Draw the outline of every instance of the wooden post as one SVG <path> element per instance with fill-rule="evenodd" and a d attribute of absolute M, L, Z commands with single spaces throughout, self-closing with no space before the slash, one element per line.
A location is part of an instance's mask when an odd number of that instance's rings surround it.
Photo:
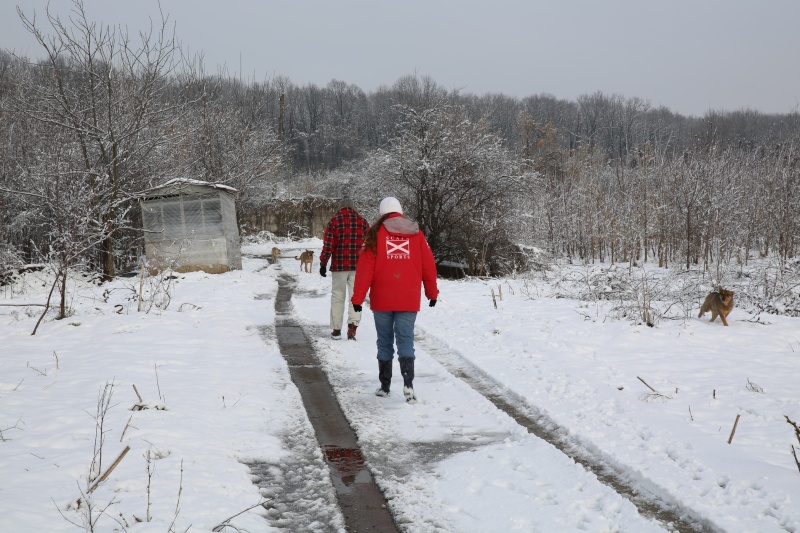
<path fill-rule="evenodd" d="M 637 376 L 637 380 L 638 379 L 644 384 L 652 391 L 655 393 L 659 393 L 657 391 L 648 384 L 640 377 Z"/>
<path fill-rule="evenodd" d="M 738 423 L 740 416 L 741 415 L 737 414 L 734 425 L 729 438 L 728 440 L 728 444 L 730 444 L 731 443 L 735 433 Z"/>
<path fill-rule="evenodd" d="M 120 441 L 121 443 L 127 430 L 130 424 L 133 415 L 131 415 L 125 426 L 120 438 Z"/>
<path fill-rule="evenodd" d="M 127 445 L 124 450 L 120 454 L 117 458 L 101 477 L 97 479 L 89 489 L 88 492 L 90 494 L 98 487 L 100 483 L 104 481 L 116 467 L 121 461 L 131 448 Z"/>

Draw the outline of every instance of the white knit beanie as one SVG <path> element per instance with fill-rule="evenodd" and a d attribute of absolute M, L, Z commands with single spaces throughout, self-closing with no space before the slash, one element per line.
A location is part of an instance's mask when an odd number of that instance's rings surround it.
<path fill-rule="evenodd" d="M 379 212 L 381 216 L 386 214 L 395 212 L 401 214 L 403 213 L 402 208 L 400 202 L 396 198 L 392 197 L 387 197 L 382 200 L 380 204 Z"/>

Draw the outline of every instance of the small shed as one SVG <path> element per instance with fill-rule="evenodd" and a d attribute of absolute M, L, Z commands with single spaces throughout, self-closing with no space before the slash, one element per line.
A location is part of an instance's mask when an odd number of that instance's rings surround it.
<path fill-rule="evenodd" d="M 189 179 L 173 179 L 160 186 L 145 191 L 140 198 L 144 233 L 145 251 L 148 267 L 154 272 L 170 268 L 178 272 L 204 271 L 210 273 L 220 273 L 242 268 L 240 240 L 236 217 L 235 197 L 238 191 L 228 186 Z"/>

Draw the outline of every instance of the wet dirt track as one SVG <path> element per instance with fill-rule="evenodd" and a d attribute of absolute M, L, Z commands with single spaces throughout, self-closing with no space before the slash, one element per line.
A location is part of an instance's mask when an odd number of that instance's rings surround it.
<path fill-rule="evenodd" d="M 398 532 L 383 496 L 366 466 L 354 432 L 350 427 L 341 410 L 326 376 L 302 327 L 294 321 L 291 315 L 291 299 L 295 284 L 289 275 L 281 275 L 275 303 L 276 317 L 275 330 L 281 352 L 288 363 L 290 375 L 300 394 L 307 413 L 329 468 L 347 530 L 357 532 Z"/>

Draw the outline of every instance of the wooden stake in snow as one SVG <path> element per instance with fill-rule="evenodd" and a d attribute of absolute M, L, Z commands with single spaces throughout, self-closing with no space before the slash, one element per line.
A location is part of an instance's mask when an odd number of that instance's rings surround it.
<path fill-rule="evenodd" d="M 127 445 L 124 450 L 120 454 L 117 458 L 101 477 L 99 477 L 88 490 L 88 494 L 90 494 L 98 487 L 100 483 L 104 481 L 116 467 L 121 461 L 131 448 Z"/>
<path fill-rule="evenodd" d="M 125 426 L 120 438 L 120 441 L 121 443 L 127 430 L 130 424 L 133 415 L 131 415 Z"/>
<path fill-rule="evenodd" d="M 644 384 L 652 391 L 655 393 L 658 393 L 658 391 L 657 391 L 644 381 L 642 378 L 637 376 L 637 380 L 638 379 Z"/>
<path fill-rule="evenodd" d="M 740 416 L 741 415 L 737 414 L 734 425 L 729 438 L 728 440 L 728 444 L 730 444 L 731 443 L 735 433 L 738 423 Z"/>
<path fill-rule="evenodd" d="M 491 288 L 491 292 L 494 308 L 495 309 L 497 309 L 497 302 L 494 290 L 492 289 Z"/>

